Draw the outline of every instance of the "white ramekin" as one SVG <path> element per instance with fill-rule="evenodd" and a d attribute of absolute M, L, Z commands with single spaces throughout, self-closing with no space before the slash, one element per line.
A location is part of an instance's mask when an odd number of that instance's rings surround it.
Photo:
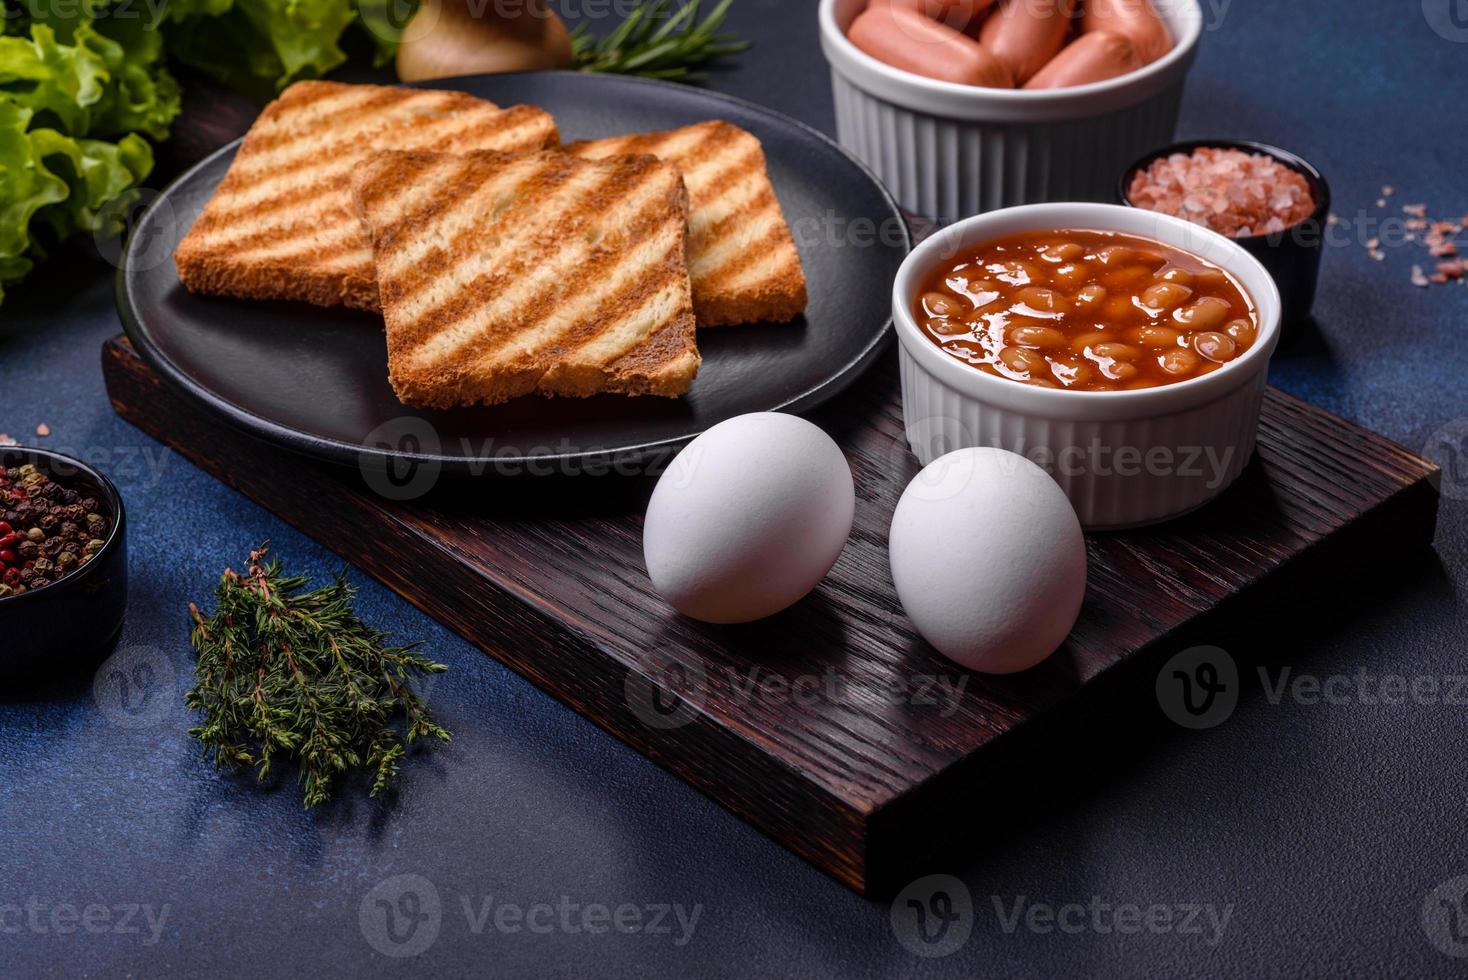
<path fill-rule="evenodd" d="M 819 15 L 822 47 L 832 70 L 839 142 L 867 164 L 887 186 L 900 205 L 912 212 L 945 221 L 1011 205 L 1063 200 L 1110 200 L 1120 171 L 1150 150 L 1173 141 L 1186 75 L 1194 60 L 1204 21 L 1198 0 L 1153 0 L 1177 40 L 1173 50 L 1156 62 L 1120 78 L 1068 89 L 1027 91 L 973 87 L 929 79 L 884 64 L 854 47 L 845 32 L 869 0 L 820 0 Z"/>
<path fill-rule="evenodd" d="M 899 340 L 904 415 L 909 445 L 923 466 L 953 450 L 983 445 L 1021 453 L 1047 470 L 1066 493 L 1087 529 L 1121 528 L 1157 522 L 1188 512 L 1216 497 L 1236 479 L 1252 456 L 1269 362 L 1279 340 L 1281 301 L 1276 285 L 1262 264 L 1229 239 L 1180 219 L 1137 209 L 1091 203 L 1060 203 L 1007 208 L 959 222 L 928 238 L 909 255 L 895 279 L 892 310 Z M 1194 253 L 1235 276 L 1256 303 L 1260 330 L 1254 346 L 1219 370 L 1185 382 L 1137 391 L 1083 392 L 1029 386 L 977 370 L 943 352 L 920 331 L 912 305 L 930 271 L 965 248 L 1018 232 L 1063 229 L 1109 230 L 1148 238 Z"/>

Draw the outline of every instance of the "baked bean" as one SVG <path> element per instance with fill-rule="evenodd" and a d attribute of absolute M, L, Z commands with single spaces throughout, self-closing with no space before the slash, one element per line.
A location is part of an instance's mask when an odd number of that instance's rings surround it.
<path fill-rule="evenodd" d="M 1021 233 L 965 250 L 932 273 L 913 301 L 914 316 L 929 339 L 950 356 L 985 373 L 1042 387 L 1101 392 L 1151 388 L 1200 377 L 1222 368 L 1258 340 L 1256 308 L 1235 280 L 1217 267 L 1180 249 L 1120 233 L 1083 230 Z"/>
<path fill-rule="evenodd" d="M 1119 326 L 1130 322 L 1137 317 L 1138 312 L 1131 296 L 1127 295 L 1116 295 L 1106 300 L 1102 310 L 1106 323 Z"/>
<path fill-rule="evenodd" d="M 1056 285 L 1073 290 L 1078 290 L 1094 280 L 1094 271 L 1087 265 L 1083 263 L 1069 263 L 1059 266 L 1052 270 L 1051 281 Z"/>
<path fill-rule="evenodd" d="M 1008 338 L 1011 343 L 1019 346 L 1042 349 L 1057 349 L 1066 347 L 1066 338 L 1060 330 L 1051 327 L 1026 325 L 1011 328 Z"/>
<path fill-rule="evenodd" d="M 1193 335 L 1193 348 L 1204 357 L 1215 362 L 1225 362 L 1232 359 L 1236 355 L 1238 347 L 1234 340 L 1225 334 L 1214 332 L 1204 332 Z"/>
<path fill-rule="evenodd" d="M 983 345 L 974 341 L 965 339 L 944 341 L 942 349 L 970 363 L 977 364 L 983 363 L 989 359 L 989 353 Z"/>
<path fill-rule="evenodd" d="M 1230 322 L 1225 328 L 1225 332 L 1240 345 L 1246 347 L 1251 346 L 1255 338 L 1256 332 L 1252 323 L 1245 319 L 1237 319 Z"/>
<path fill-rule="evenodd" d="M 1064 242 L 1049 246 L 1040 253 L 1046 260 L 1058 264 L 1064 262 L 1068 263 L 1084 256 L 1086 250 L 1082 245 L 1072 242 Z"/>
<path fill-rule="evenodd" d="M 1152 274 L 1146 267 L 1139 265 L 1125 265 L 1116 268 L 1102 276 L 1102 281 L 1109 289 L 1118 290 L 1125 290 L 1138 285 L 1150 278 Z"/>
<path fill-rule="evenodd" d="M 1098 250 L 1097 257 L 1103 264 L 1109 267 L 1138 265 L 1148 267 L 1148 272 L 1154 272 L 1167 262 L 1164 256 L 1150 248 L 1143 247 L 1111 246 Z"/>
<path fill-rule="evenodd" d="M 1126 344 L 1114 342 L 1110 342 L 1093 345 L 1088 352 L 1097 358 L 1121 361 L 1135 361 L 1141 357 L 1141 351 L 1137 348 Z"/>
<path fill-rule="evenodd" d="M 1070 388 L 1086 384 L 1094 377 L 1095 370 L 1092 365 L 1084 361 L 1073 360 L 1051 359 L 1049 363 L 1052 374 L 1063 387 Z"/>
<path fill-rule="evenodd" d="M 1114 341 L 1115 337 L 1112 333 L 1105 331 L 1093 331 L 1074 337 L 1071 341 L 1071 349 L 1077 354 L 1084 354 L 1093 346 Z"/>
<path fill-rule="evenodd" d="M 1048 362 L 1044 356 L 1036 351 L 1022 347 L 1008 346 L 999 351 L 999 359 L 1010 369 L 1019 373 L 1042 374 L 1048 369 Z"/>
<path fill-rule="evenodd" d="M 931 291 L 924 294 L 922 301 L 924 306 L 931 315 L 939 317 L 958 317 L 969 311 L 967 305 L 954 296 L 936 291 Z"/>
<path fill-rule="evenodd" d="M 1075 303 L 1077 307 L 1086 310 L 1093 310 L 1101 306 L 1109 294 L 1103 285 L 1093 283 L 1080 288 L 1075 297 Z"/>
<path fill-rule="evenodd" d="M 971 280 L 963 276 L 951 276 L 943 283 L 953 292 L 964 296 L 976 307 L 986 305 L 1001 297 L 1002 291 L 994 281 L 985 279 Z"/>
<path fill-rule="evenodd" d="M 1020 289 L 1014 294 L 1011 301 L 1016 311 L 1022 315 L 1037 316 L 1063 315 L 1068 312 L 1071 304 L 1068 299 L 1055 291 L 1044 287 L 1033 286 Z"/>
<path fill-rule="evenodd" d="M 969 333 L 972 329 L 972 325 L 965 321 L 939 317 L 932 317 L 925 321 L 925 326 L 935 334 L 942 336 L 950 336 Z"/>
<path fill-rule="evenodd" d="M 987 272 L 995 279 L 1011 286 L 1024 286 L 1041 282 L 1043 278 L 1037 267 L 1026 262 L 1010 259 L 990 264 L 985 267 Z"/>
<path fill-rule="evenodd" d="M 1156 326 L 1149 326 L 1133 329 L 1126 334 L 1128 340 L 1143 347 L 1164 349 L 1179 346 L 1182 334 L 1174 329 Z"/>
<path fill-rule="evenodd" d="M 1173 318 L 1176 322 L 1193 331 L 1210 331 L 1223 324 L 1233 312 L 1231 304 L 1226 300 L 1212 296 L 1205 296 L 1192 304 L 1174 311 Z"/>
<path fill-rule="evenodd" d="M 1192 374 L 1197 368 L 1200 362 L 1198 356 L 1191 351 L 1183 348 L 1176 348 L 1165 352 L 1158 356 L 1158 363 L 1162 370 L 1168 374 L 1180 377 Z"/>
<path fill-rule="evenodd" d="M 1185 285 L 1172 282 L 1161 282 L 1150 287 L 1141 294 L 1141 300 L 1143 305 L 1160 313 L 1175 308 L 1188 300 L 1193 294 L 1192 289 Z"/>
<path fill-rule="evenodd" d="M 1229 288 L 1233 285 L 1225 274 L 1215 268 L 1192 272 L 1194 281 L 1193 286 L 1197 291 L 1216 295 L 1227 292 Z"/>

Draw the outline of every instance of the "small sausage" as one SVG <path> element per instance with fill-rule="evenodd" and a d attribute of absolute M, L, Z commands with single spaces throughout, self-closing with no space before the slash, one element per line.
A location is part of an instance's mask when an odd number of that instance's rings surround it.
<path fill-rule="evenodd" d="M 848 32 L 849 40 L 863 52 L 893 67 L 926 77 L 959 84 L 1000 88 L 1014 88 L 1014 81 L 1004 63 L 971 38 L 914 10 L 903 7 L 878 6 L 868 9 L 856 18 Z"/>
<path fill-rule="evenodd" d="M 1126 74 L 1144 66 L 1133 42 L 1125 35 L 1109 31 L 1097 31 L 1083 35 L 1071 43 L 1047 64 L 1024 85 L 1025 89 L 1057 89 L 1099 82 Z"/>
<path fill-rule="evenodd" d="M 1007 66 L 1018 84 L 1023 84 L 1043 68 L 1063 47 L 1071 24 L 1076 0 L 1005 0 L 999 9 L 986 20 L 980 33 L 981 44 Z"/>
<path fill-rule="evenodd" d="M 1175 43 L 1171 33 L 1150 0 L 1086 0 L 1081 23 L 1081 32 L 1109 31 L 1125 35 L 1133 41 L 1143 66 L 1165 56 Z"/>
<path fill-rule="evenodd" d="M 915 10 L 928 18 L 958 31 L 967 33 L 976 39 L 980 27 L 985 16 L 997 0 L 870 0 L 869 8 L 884 6 L 905 8 Z"/>

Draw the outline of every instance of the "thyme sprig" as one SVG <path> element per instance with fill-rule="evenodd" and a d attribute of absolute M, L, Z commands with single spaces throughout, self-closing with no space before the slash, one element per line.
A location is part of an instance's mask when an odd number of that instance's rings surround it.
<path fill-rule="evenodd" d="M 388 646 L 386 634 L 365 625 L 352 609 L 356 592 L 340 572 L 332 584 L 306 592 L 307 578 L 282 575 L 279 560 L 267 560 L 267 546 L 252 551 L 244 574 L 226 568 L 215 590 L 216 609 L 207 617 L 190 602 L 196 685 L 186 695 L 186 706 L 204 717 L 191 731 L 217 769 L 256 767 L 260 782 L 269 778 L 278 753 L 297 762 L 307 809 L 329 800 L 336 779 L 362 766 L 372 771 L 372 797 L 388 789 L 409 744 L 424 736 L 449 741 L 450 733 L 434 722 L 422 698 L 409 685 L 410 678 L 448 669 L 417 653 L 418 645 Z M 405 737 L 393 724 L 400 715 L 407 720 Z"/>
<path fill-rule="evenodd" d="M 700 0 L 684 0 L 676 11 L 669 14 L 669 0 L 641 0 L 617 28 L 601 38 L 591 34 L 584 21 L 571 32 L 576 67 L 584 71 L 625 74 L 667 79 L 688 79 L 697 77 L 691 69 L 717 57 L 745 51 L 751 44 L 733 34 L 720 31 L 733 0 L 720 0 L 704 18 L 698 19 Z"/>

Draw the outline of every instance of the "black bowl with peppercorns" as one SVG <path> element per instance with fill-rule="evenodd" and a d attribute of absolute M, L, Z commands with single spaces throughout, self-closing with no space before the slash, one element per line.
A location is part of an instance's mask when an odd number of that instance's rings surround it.
<path fill-rule="evenodd" d="M 122 624 L 127 595 L 126 520 L 122 498 L 111 481 L 84 463 L 56 453 L 31 448 L 9 447 L 0 449 L 0 679 L 8 682 L 51 673 L 66 665 L 85 662 L 115 637 Z"/>

